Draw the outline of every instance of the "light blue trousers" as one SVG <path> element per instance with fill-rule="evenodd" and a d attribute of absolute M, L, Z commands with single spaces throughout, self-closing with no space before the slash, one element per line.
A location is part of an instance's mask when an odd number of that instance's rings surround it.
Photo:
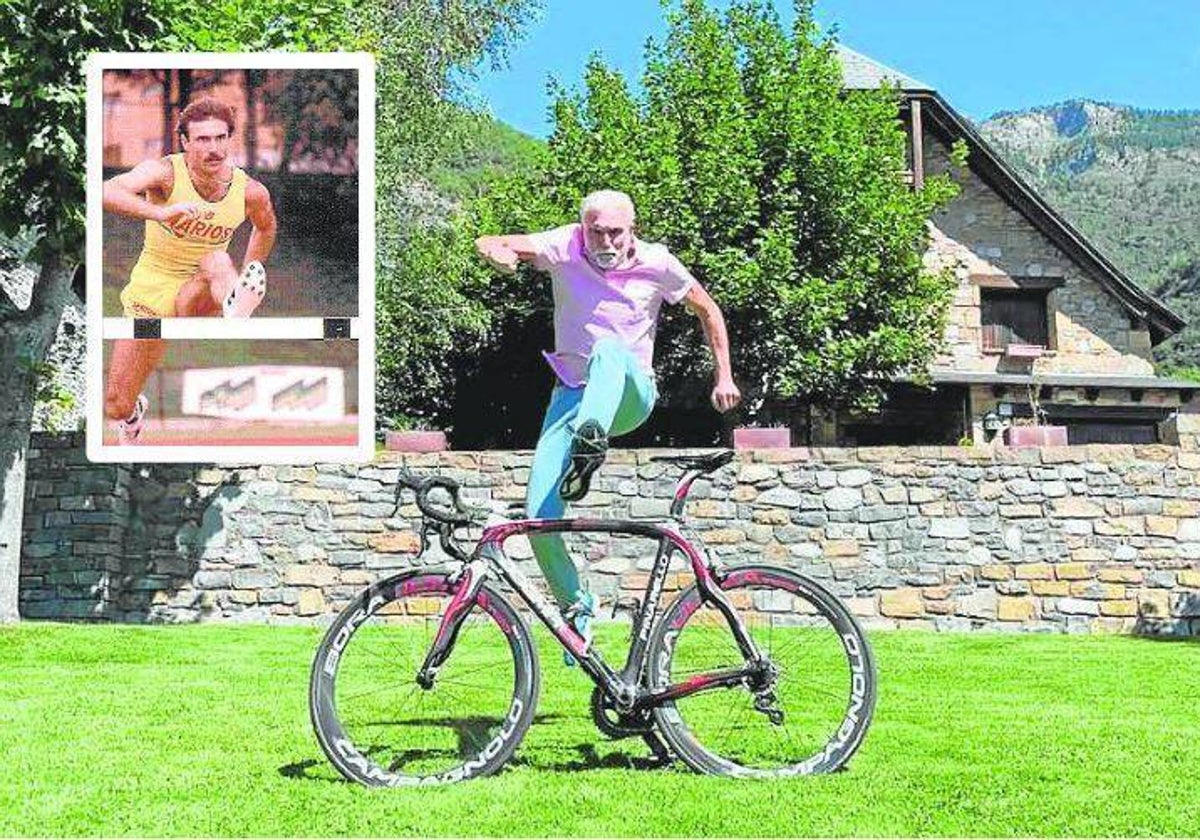
<path fill-rule="evenodd" d="M 642 370 L 633 354 L 617 340 L 601 339 L 595 345 L 589 361 L 587 381 L 583 387 L 570 388 L 560 384 L 554 388 L 536 448 L 528 486 L 527 515 L 531 518 L 561 518 L 567 505 L 559 493 L 559 486 L 569 464 L 573 432 L 587 419 L 595 419 L 611 437 L 633 431 L 648 418 L 658 396 L 654 379 Z M 565 608 L 575 601 L 580 579 L 560 533 L 529 537 L 534 554 L 556 600 Z"/>

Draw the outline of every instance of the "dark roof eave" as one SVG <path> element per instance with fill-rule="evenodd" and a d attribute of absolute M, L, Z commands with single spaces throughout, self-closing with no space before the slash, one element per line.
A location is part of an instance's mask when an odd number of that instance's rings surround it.
<path fill-rule="evenodd" d="M 1034 375 L 1026 373 L 1002 373 L 978 371 L 958 371 L 947 369 L 935 369 L 930 372 L 933 383 L 962 384 L 1047 385 L 1061 387 L 1129 388 L 1134 389 L 1192 390 L 1200 391 L 1200 381 L 1166 379 L 1153 376 L 1052 373 Z"/>
<path fill-rule="evenodd" d="M 1101 277 L 1120 302 L 1136 317 L 1145 320 L 1149 327 L 1153 344 L 1157 344 L 1186 327 L 1186 321 L 1127 277 L 1038 195 L 989 145 L 967 120 L 960 115 L 935 91 L 905 91 L 907 98 L 921 100 L 930 125 L 950 143 L 960 137 L 967 142 L 971 152 L 967 165 L 1001 194 L 1037 228 L 1066 252 Z"/>

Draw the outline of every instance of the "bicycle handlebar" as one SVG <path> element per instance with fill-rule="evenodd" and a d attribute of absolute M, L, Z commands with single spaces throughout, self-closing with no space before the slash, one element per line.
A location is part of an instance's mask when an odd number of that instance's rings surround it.
<path fill-rule="evenodd" d="M 417 506 L 425 517 L 434 521 L 455 527 L 469 525 L 473 522 L 472 515 L 488 512 L 464 505 L 459 494 L 462 487 L 451 478 L 436 475 L 428 476 L 417 475 L 405 468 L 398 474 L 395 497 L 396 505 L 393 515 L 398 512 L 401 502 L 401 490 L 407 487 L 415 492 Z M 700 474 L 712 472 L 734 459 L 734 452 L 730 450 L 720 450 L 716 452 L 697 455 L 653 456 L 651 461 L 671 463 Z M 439 507 L 429 500 L 431 491 L 442 489 L 449 495 L 453 508 Z M 691 482 L 685 475 L 686 486 L 690 486 Z"/>
<path fill-rule="evenodd" d="M 435 521 L 454 526 L 470 525 L 472 509 L 464 505 L 459 496 L 460 485 L 452 479 L 442 476 L 418 476 L 406 470 L 401 470 L 397 480 L 396 495 L 396 508 L 393 514 L 399 510 L 401 490 L 406 487 L 415 491 L 417 506 L 426 517 Z M 454 507 L 453 512 L 436 506 L 429 500 L 430 492 L 439 489 L 446 491 Z"/>

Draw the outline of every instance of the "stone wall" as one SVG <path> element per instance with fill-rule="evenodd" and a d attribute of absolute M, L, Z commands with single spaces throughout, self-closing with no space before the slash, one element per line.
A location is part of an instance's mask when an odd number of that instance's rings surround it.
<path fill-rule="evenodd" d="M 1200 634 L 1200 458 L 1193 429 L 1181 434 L 1183 446 L 1100 446 L 1037 449 L 935 448 L 793 449 L 745 453 L 709 481 L 698 482 L 688 509 L 689 522 L 709 552 L 732 563 L 761 560 L 788 565 L 827 582 L 871 627 Z M 205 467 L 174 465 L 122 467 L 86 465 L 78 438 L 37 437 L 31 459 L 21 606 L 25 617 L 81 617 L 125 621 L 179 622 L 202 621 L 308 622 L 326 619 L 372 580 L 413 565 L 419 546 L 411 501 L 393 518 L 393 485 L 401 464 L 454 476 L 474 501 L 498 509 L 523 498 L 531 457 L 527 451 L 379 457 L 372 465 Z M 674 470 L 649 461 L 652 451 L 613 451 L 588 498 L 573 512 L 628 518 L 665 516 L 675 480 Z M 654 549 L 646 540 L 594 535 L 572 541 L 595 591 L 610 605 L 614 594 L 640 592 Z M 507 548 L 528 573 L 535 573 L 528 544 L 517 538 Z M 669 589 L 687 584 L 687 573 L 670 575 Z"/>
<path fill-rule="evenodd" d="M 85 456 L 83 433 L 55 434 L 35 432 L 28 455 L 19 601 L 20 614 L 26 618 L 98 619 L 113 616 L 122 589 L 133 582 L 123 580 L 122 570 L 129 524 L 128 465 L 91 464 Z"/>

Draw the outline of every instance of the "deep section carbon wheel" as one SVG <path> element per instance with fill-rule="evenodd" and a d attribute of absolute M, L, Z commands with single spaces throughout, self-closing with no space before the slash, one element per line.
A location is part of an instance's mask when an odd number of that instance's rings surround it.
<path fill-rule="evenodd" d="M 496 772 L 513 753 L 533 719 L 539 681 L 536 652 L 526 624 L 501 593 L 484 583 L 431 687 L 423 688 L 416 679 L 456 588 L 449 573 L 419 570 L 395 576 L 370 587 L 337 617 L 318 648 L 310 681 L 310 712 L 320 745 L 336 768 L 349 779 L 371 786 L 395 786 L 459 781 Z"/>
<path fill-rule="evenodd" d="M 841 601 L 814 581 L 789 570 L 767 566 L 747 566 L 730 570 L 720 585 L 763 657 L 752 677 L 733 687 L 712 689 L 667 702 L 653 710 L 658 728 L 676 755 L 700 772 L 739 776 L 783 776 L 834 771 L 843 765 L 860 745 L 870 723 L 876 696 L 875 668 L 869 645 L 857 621 Z M 650 670 L 654 686 L 683 683 L 704 673 L 742 667 L 747 662 L 722 612 L 704 601 L 694 584 L 679 596 L 665 612 L 652 637 Z"/>

